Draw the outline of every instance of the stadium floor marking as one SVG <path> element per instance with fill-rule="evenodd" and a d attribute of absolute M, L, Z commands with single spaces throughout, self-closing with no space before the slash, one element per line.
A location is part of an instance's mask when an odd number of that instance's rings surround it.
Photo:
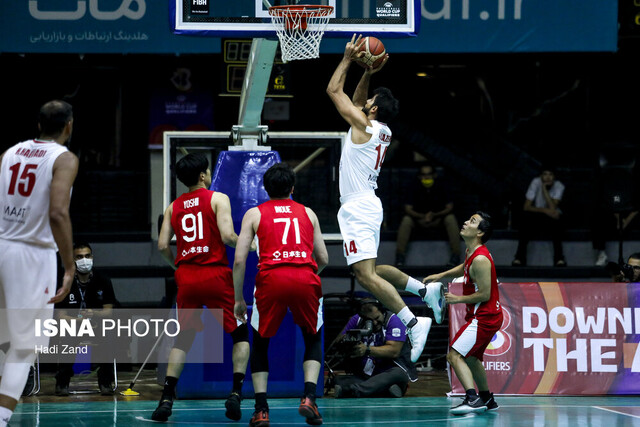
<path fill-rule="evenodd" d="M 594 408 L 610 412 L 621 415 L 623 415 L 634 418 L 640 419 L 640 416 L 619 411 L 604 407 L 598 406 L 593 406 Z"/>

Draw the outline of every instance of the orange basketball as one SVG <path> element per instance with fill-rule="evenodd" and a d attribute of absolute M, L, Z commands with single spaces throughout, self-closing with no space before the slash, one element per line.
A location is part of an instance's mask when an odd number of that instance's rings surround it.
<path fill-rule="evenodd" d="M 364 51 L 365 55 L 359 59 L 359 65 L 366 67 L 371 66 L 376 69 L 383 61 L 384 57 L 386 53 L 385 48 L 382 42 L 378 39 L 374 37 L 366 37 L 360 51 Z"/>

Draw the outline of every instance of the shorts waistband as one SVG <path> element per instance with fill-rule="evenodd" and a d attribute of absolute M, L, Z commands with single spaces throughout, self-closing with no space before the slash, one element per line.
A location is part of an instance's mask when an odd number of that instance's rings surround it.
<path fill-rule="evenodd" d="M 364 191 L 353 193 L 348 194 L 340 197 L 340 202 L 344 204 L 344 203 L 356 200 L 365 198 L 376 197 L 375 191 L 371 190 L 367 191 Z"/>

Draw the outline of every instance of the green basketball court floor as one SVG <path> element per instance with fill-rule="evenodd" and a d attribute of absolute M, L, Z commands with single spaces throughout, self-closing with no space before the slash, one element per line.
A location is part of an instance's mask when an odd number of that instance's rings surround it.
<path fill-rule="evenodd" d="M 399 399 L 342 399 L 326 398 L 318 399 L 318 404 L 324 419 L 324 425 L 337 426 L 552 426 L 600 426 L 605 427 L 640 426 L 640 397 L 518 397 L 497 397 L 500 408 L 496 411 L 459 417 L 450 415 L 447 409 L 460 402 L 460 398 L 434 397 L 407 397 Z M 119 397 L 109 401 L 95 401 L 35 403 L 21 403 L 17 408 L 9 426 L 141 426 L 158 424 L 149 419 L 158 402 L 148 400 L 138 401 L 133 398 L 123 399 Z M 243 402 L 243 416 L 240 422 L 232 422 L 225 418 L 224 400 L 192 400 L 176 401 L 173 414 L 168 424 L 178 426 L 230 426 L 247 425 L 253 411 L 253 401 L 248 399 Z M 305 426 L 305 420 L 297 414 L 298 399 L 271 399 L 270 404 L 270 417 L 272 426 Z"/>

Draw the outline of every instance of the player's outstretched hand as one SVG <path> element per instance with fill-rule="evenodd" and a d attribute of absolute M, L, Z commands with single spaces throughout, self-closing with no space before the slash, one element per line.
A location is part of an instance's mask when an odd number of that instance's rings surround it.
<path fill-rule="evenodd" d="M 51 298 L 46 304 L 53 304 L 58 303 L 64 300 L 67 295 L 69 294 L 72 282 L 74 278 L 75 272 L 71 272 L 65 271 L 63 278 L 63 282 L 61 286 L 56 293 L 56 295 Z"/>
<path fill-rule="evenodd" d="M 363 45 L 364 45 L 365 41 L 362 37 L 362 35 L 358 35 L 357 38 L 355 32 L 352 37 L 351 41 L 346 44 L 344 55 L 345 58 L 351 61 L 355 60 L 364 56 L 365 52 L 360 50 Z"/>
<path fill-rule="evenodd" d="M 237 320 L 241 321 L 243 324 L 247 322 L 247 308 L 246 303 L 243 299 L 243 301 L 236 301 L 234 305 L 234 314 Z"/>

